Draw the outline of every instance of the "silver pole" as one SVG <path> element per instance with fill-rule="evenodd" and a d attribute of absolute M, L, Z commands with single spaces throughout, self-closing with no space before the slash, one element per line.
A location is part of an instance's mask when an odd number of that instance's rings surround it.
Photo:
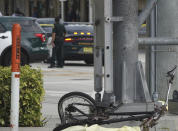
<path fill-rule="evenodd" d="M 139 16 L 138 21 L 138 25 L 139 27 L 145 22 L 143 21 L 147 21 L 146 20 L 150 14 L 150 13 L 155 6 L 157 2 L 157 0 L 149 0 L 148 3 L 147 3 L 145 8 Z"/>
<path fill-rule="evenodd" d="M 62 1 L 61 4 L 61 17 L 64 22 L 64 1 Z"/>
<path fill-rule="evenodd" d="M 105 39 L 104 52 L 105 58 L 104 56 L 105 63 L 104 74 L 105 72 L 104 81 L 104 85 L 105 93 L 113 93 L 113 39 L 112 41 L 113 32 L 112 27 L 113 29 L 112 22 L 109 22 L 105 21 L 105 26 L 104 24 L 105 30 Z M 106 19 L 111 18 L 112 16 L 112 1 L 110 0 L 105 0 L 104 3 L 104 11 L 105 15 L 104 13 Z"/>
<path fill-rule="evenodd" d="M 64 22 L 65 17 L 64 19 L 64 12 L 65 14 L 64 9 L 64 2 L 68 0 L 59 0 L 61 3 L 61 17 Z"/>
<path fill-rule="evenodd" d="M 151 49 L 150 56 L 150 76 L 149 74 L 150 78 L 150 96 L 154 96 L 153 97 L 154 102 L 157 98 L 155 97 L 157 96 L 155 92 L 155 85 L 156 87 L 155 83 L 155 79 L 156 77 L 155 72 L 156 74 L 155 65 L 156 67 L 155 62 L 155 46 L 151 46 L 150 49 Z M 155 12 L 156 8 L 154 8 L 151 13 L 150 20 L 150 37 L 156 37 L 156 10 Z"/>
<path fill-rule="evenodd" d="M 138 41 L 140 45 L 145 45 L 149 46 L 154 45 L 164 46 L 173 45 L 178 45 L 178 38 L 173 38 L 169 37 L 165 38 L 167 37 L 157 37 L 155 38 L 139 38 Z"/>
<path fill-rule="evenodd" d="M 103 78 L 102 74 L 103 76 L 102 65 L 102 47 L 100 47 L 96 45 L 94 45 L 95 49 L 94 47 L 94 80 L 95 78 L 94 83 L 94 90 L 98 93 L 102 91 L 102 84 L 103 86 L 102 82 L 103 82 L 102 80 Z M 96 43 L 96 39 L 95 37 L 95 41 Z"/>
<path fill-rule="evenodd" d="M 92 7 L 92 3 L 93 4 L 92 0 L 89 0 L 89 22 L 92 23 L 93 21 L 93 14 L 92 9 L 93 11 Z"/>
<path fill-rule="evenodd" d="M 113 15 L 117 17 L 123 17 L 123 21 L 119 23 L 118 22 L 113 25 L 113 54 L 113 61 L 114 71 L 113 69 L 114 77 L 114 94 L 115 92 L 117 102 L 121 102 L 123 101 L 127 103 L 133 103 L 135 98 L 136 80 L 136 73 L 138 57 L 138 13 L 137 15 L 138 9 L 138 0 L 116 0 L 114 1 L 113 2 Z M 126 80 L 122 80 L 122 70 L 123 64 L 125 61 L 126 75 Z M 122 81 L 126 81 L 127 84 L 125 88 L 126 90 L 126 94 L 122 94 Z M 122 95 L 126 96 L 125 100 L 122 100 Z"/>
<path fill-rule="evenodd" d="M 95 33 L 94 38 L 95 38 L 94 53 L 94 90 L 96 91 L 95 98 L 97 101 L 101 100 L 101 96 L 100 92 L 102 91 L 103 87 L 103 71 L 102 64 L 103 56 L 104 38 L 104 31 L 105 33 L 104 26 L 104 1 L 93 0 L 93 6 L 94 26 Z"/>

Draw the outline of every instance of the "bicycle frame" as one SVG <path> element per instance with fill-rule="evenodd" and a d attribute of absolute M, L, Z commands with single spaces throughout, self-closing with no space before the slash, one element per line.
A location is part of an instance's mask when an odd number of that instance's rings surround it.
<path fill-rule="evenodd" d="M 169 85 L 167 95 L 165 104 L 167 107 L 168 103 L 168 100 L 170 91 L 172 84 L 173 83 L 169 83 Z"/>
<path fill-rule="evenodd" d="M 173 82 L 175 74 L 175 70 L 177 67 L 176 65 L 173 69 L 167 72 L 167 77 L 169 77 L 169 81 L 167 95 L 165 100 L 165 104 L 164 104 L 160 106 L 159 104 L 155 104 L 155 108 L 154 111 L 146 112 L 113 112 L 118 109 L 119 109 L 120 105 L 116 106 L 117 107 L 111 106 L 112 107 L 103 106 L 101 101 L 100 103 L 96 104 L 95 111 L 92 112 L 92 114 L 87 114 L 77 107 L 77 105 L 81 105 L 86 107 L 86 106 L 90 107 L 91 105 L 79 103 L 75 103 L 69 104 L 67 108 L 65 109 L 71 109 L 69 110 L 69 114 L 73 112 L 77 112 L 81 114 L 82 115 L 87 116 L 87 119 L 84 119 L 68 123 L 62 124 L 55 128 L 54 131 L 59 131 L 59 129 L 64 129 L 70 126 L 78 125 L 82 125 L 89 124 L 87 125 L 97 124 L 101 125 L 103 124 L 107 124 L 120 122 L 127 121 L 142 121 L 141 125 L 139 126 L 141 127 L 149 129 L 149 127 L 152 127 L 157 124 L 157 121 L 167 112 L 168 100 L 172 84 L 173 84 Z M 112 116 L 120 116 L 120 118 L 115 118 Z M 71 117 L 71 119 L 76 119 L 75 117 Z"/>

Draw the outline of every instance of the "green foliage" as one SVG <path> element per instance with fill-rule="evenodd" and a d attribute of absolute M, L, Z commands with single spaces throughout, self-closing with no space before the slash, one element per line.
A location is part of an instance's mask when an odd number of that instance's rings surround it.
<path fill-rule="evenodd" d="M 41 110 L 42 106 L 41 104 L 44 96 L 44 92 L 42 76 L 41 70 L 32 69 L 28 66 L 23 66 L 22 68 L 21 66 L 20 77 L 20 108 L 19 113 L 20 111 L 19 118 L 19 125 L 22 126 L 41 126 L 45 125 L 44 118 L 42 118 Z M 10 105 L 11 99 L 10 101 L 11 89 L 10 91 L 11 85 L 11 71 L 10 67 L 0 67 L 0 115 L 0 126 L 9 126 L 10 122 Z"/>

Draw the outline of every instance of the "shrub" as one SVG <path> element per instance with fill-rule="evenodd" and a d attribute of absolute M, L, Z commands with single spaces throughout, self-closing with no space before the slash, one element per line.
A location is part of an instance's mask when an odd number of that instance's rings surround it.
<path fill-rule="evenodd" d="M 19 125 L 22 126 L 42 126 L 45 124 L 44 119 L 42 116 L 41 110 L 42 106 L 41 103 L 44 96 L 44 91 L 43 86 L 42 75 L 41 70 L 32 69 L 28 66 L 23 66 L 22 68 L 21 66 L 20 79 L 20 98 L 19 121 Z M 11 92 L 10 87 L 11 89 L 11 68 L 9 67 L 0 67 L 0 115 L 0 126 L 9 126 L 10 124 L 10 102 L 11 102 L 10 98 Z"/>

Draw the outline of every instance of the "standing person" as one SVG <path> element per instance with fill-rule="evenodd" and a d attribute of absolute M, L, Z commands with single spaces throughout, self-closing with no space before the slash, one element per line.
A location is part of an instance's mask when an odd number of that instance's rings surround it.
<path fill-rule="evenodd" d="M 63 56 L 64 58 L 63 53 L 63 47 L 64 39 L 66 32 L 64 25 L 61 23 L 59 23 L 60 19 L 60 17 L 56 17 L 55 20 L 54 29 L 53 27 L 52 35 L 52 39 L 50 44 L 51 44 L 53 48 L 52 49 L 52 57 L 50 66 L 47 68 L 51 68 L 55 67 L 55 57 L 57 61 L 57 67 L 62 68 L 64 63 Z"/>
<path fill-rule="evenodd" d="M 32 17 L 34 17 L 38 18 L 39 17 L 38 8 L 36 7 L 33 8 L 33 13 Z"/>

